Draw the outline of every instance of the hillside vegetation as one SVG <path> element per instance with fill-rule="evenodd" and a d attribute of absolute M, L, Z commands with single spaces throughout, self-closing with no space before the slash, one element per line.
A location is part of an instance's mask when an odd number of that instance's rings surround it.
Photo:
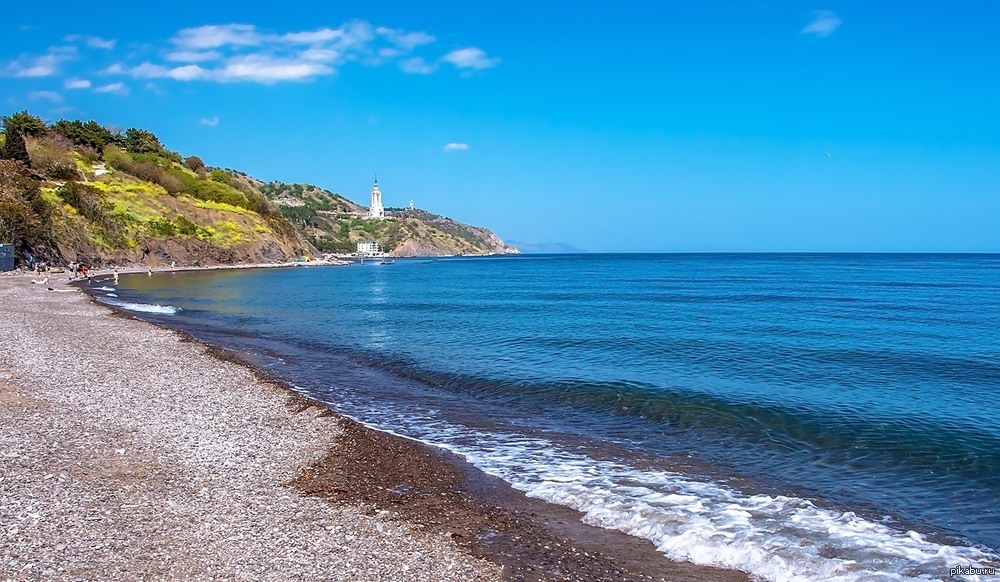
<path fill-rule="evenodd" d="M 197 157 L 184 158 L 162 146 L 154 133 L 133 127 L 124 132 L 111 130 L 92 121 L 64 120 L 48 125 L 25 111 L 3 118 L 4 136 L 0 168 L 0 241 L 14 243 L 18 260 L 25 263 L 33 259 L 59 263 L 76 260 L 94 265 L 139 263 L 154 265 L 175 262 L 188 265 L 291 260 L 312 250 L 295 227 L 248 180 L 231 172 L 209 168 Z"/>
<path fill-rule="evenodd" d="M 286 217 L 300 228 L 311 245 L 323 252 L 354 252 L 359 241 L 370 240 L 377 241 L 390 256 L 473 255 L 518 253 L 517 249 L 509 246 L 488 229 L 470 226 L 420 209 L 386 209 L 386 219 L 372 219 L 367 217 L 367 209 L 335 193 L 307 184 L 288 184 L 275 182 L 260 185 L 259 189 L 275 204 Z"/>
<path fill-rule="evenodd" d="M 390 211 L 391 220 L 368 220 L 365 208 L 340 195 L 312 185 L 263 182 L 236 170 L 209 167 L 197 156 L 184 157 L 164 147 L 153 132 L 135 127 L 122 131 L 92 121 L 62 120 L 49 124 L 25 111 L 2 118 L 4 131 L 0 136 L 0 242 L 14 242 L 18 262 L 23 265 L 35 260 L 62 263 L 78 261 L 90 264 L 196 265 L 284 261 L 321 252 L 354 253 L 360 240 L 374 240 L 396 256 L 517 252 L 486 229 L 472 227 L 423 211 Z"/>

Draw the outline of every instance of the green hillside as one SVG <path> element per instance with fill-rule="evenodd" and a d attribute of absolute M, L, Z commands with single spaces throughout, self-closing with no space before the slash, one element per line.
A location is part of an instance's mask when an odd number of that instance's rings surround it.
<path fill-rule="evenodd" d="M 32 258 L 60 263 L 75 260 L 93 264 L 207 264 L 290 260 L 311 250 L 296 228 L 267 199 L 250 180 L 233 172 L 209 168 L 197 157 L 184 158 L 162 146 L 155 134 L 135 127 L 119 133 L 92 121 L 62 120 L 48 125 L 25 111 L 3 118 L 4 135 L 0 169 L 0 240 L 15 243 L 17 257 L 22 263 Z"/>
<path fill-rule="evenodd" d="M 517 249 L 507 245 L 492 232 L 484 228 L 471 226 L 422 210 L 386 209 L 386 219 L 368 219 L 367 208 L 351 201 L 341 195 L 307 184 L 288 184 L 275 182 L 258 186 L 260 190 L 279 208 L 280 212 L 300 229 L 310 244 L 322 252 L 340 253 L 356 251 L 358 241 L 375 240 L 391 256 L 464 255 L 518 253 Z"/>
<path fill-rule="evenodd" d="M 336 193 L 312 185 L 263 182 L 236 170 L 209 167 L 197 156 L 184 157 L 162 145 L 156 135 L 145 129 L 113 130 L 94 121 L 62 120 L 49 124 L 25 111 L 2 118 L 4 131 L 0 136 L 0 242 L 14 242 L 18 262 L 23 265 L 34 259 L 60 264 L 75 261 L 91 264 L 194 265 L 286 261 L 305 255 L 354 252 L 360 240 L 374 240 L 396 256 L 505 253 L 517 252 L 489 231 L 419 210 L 387 210 L 387 220 L 367 219 L 367 209 Z"/>

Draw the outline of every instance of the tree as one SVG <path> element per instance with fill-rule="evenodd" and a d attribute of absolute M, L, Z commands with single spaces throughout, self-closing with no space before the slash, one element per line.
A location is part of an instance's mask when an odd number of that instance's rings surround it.
<path fill-rule="evenodd" d="M 198 172 L 205 169 L 205 164 L 199 157 L 195 156 L 191 156 L 185 159 L 184 163 L 187 167 L 193 171 Z"/>
<path fill-rule="evenodd" d="M 2 157 L 8 159 L 22 162 L 26 167 L 30 167 L 30 160 L 23 134 L 18 130 L 8 127 L 5 131 L 5 144 Z"/>
<path fill-rule="evenodd" d="M 44 134 L 47 130 L 45 122 L 39 117 L 31 114 L 26 110 L 14 113 L 12 115 L 1 117 L 5 132 L 16 131 L 23 135 L 36 136 Z"/>
<path fill-rule="evenodd" d="M 135 128 L 130 128 L 126 130 L 124 137 L 124 145 L 127 150 L 132 153 L 148 153 L 159 154 L 163 152 L 163 147 L 159 140 L 153 133 L 146 130 Z"/>
<path fill-rule="evenodd" d="M 104 146 L 110 143 L 121 143 L 122 139 L 120 135 L 92 120 L 85 123 L 80 120 L 63 120 L 54 123 L 53 128 L 64 135 L 74 144 L 80 146 L 88 146 L 99 152 L 103 150 Z"/>

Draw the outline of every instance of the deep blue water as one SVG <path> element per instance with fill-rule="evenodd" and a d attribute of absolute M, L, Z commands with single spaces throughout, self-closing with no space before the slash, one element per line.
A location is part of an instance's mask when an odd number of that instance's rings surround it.
<path fill-rule="evenodd" d="M 396 261 L 394 265 L 217 271 L 127 276 L 109 300 L 206 340 L 249 353 L 275 375 L 365 422 L 449 448 L 532 495 L 584 510 L 589 521 L 647 537 L 671 557 L 740 568 L 770 579 L 844 579 L 947 578 L 949 567 L 996 562 L 1000 530 L 1000 255 L 907 255 L 685 254 L 681 255 L 553 255 Z"/>

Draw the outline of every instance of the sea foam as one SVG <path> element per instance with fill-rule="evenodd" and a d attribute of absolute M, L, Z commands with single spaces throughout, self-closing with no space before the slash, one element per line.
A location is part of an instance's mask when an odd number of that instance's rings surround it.
<path fill-rule="evenodd" d="M 670 559 L 745 571 L 760 579 L 781 582 L 819 581 L 930 580 L 946 579 L 954 566 L 997 566 L 1000 556 L 972 547 L 931 542 L 918 532 L 898 530 L 855 514 L 819 507 L 807 499 L 785 495 L 745 494 L 725 486 L 671 471 L 638 469 L 623 463 L 589 458 L 543 438 L 481 432 L 439 420 L 432 412 L 391 411 L 380 405 L 378 411 L 351 411 L 341 404 L 330 404 L 351 416 L 384 418 L 374 428 L 390 429 L 459 454 L 482 471 L 502 479 L 529 496 L 582 511 L 586 523 L 623 532 L 652 541 L 660 552 Z M 980 580 L 975 576 L 957 576 L 958 580 Z"/>
<path fill-rule="evenodd" d="M 177 313 L 182 308 L 171 306 L 164 306 L 157 304 L 133 303 L 112 299 L 108 299 L 106 295 L 105 297 L 98 297 L 98 300 L 109 305 L 130 311 L 172 315 Z"/>

